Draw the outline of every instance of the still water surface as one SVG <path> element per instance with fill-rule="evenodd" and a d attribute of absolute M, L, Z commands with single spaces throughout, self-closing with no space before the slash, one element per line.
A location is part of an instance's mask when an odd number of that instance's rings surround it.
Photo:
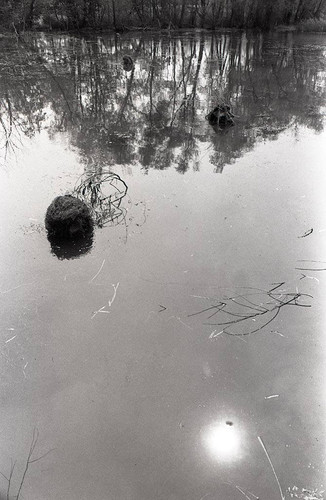
<path fill-rule="evenodd" d="M 83 500 L 216 500 L 297 498 L 320 499 L 325 483 L 326 410 L 325 385 L 326 210 L 325 193 L 325 36 L 313 35 L 191 32 L 175 35 L 130 34 L 119 37 L 104 36 L 33 35 L 20 44 L 9 38 L 0 39 L 1 286 L 0 391 L 1 404 L 0 465 L 0 499 L 6 498 L 11 467 L 16 462 L 10 482 L 9 498 L 17 496 L 34 432 L 37 442 L 30 462 L 20 498 Z M 57 254 L 51 249 L 44 226 L 45 211 L 55 196 L 73 192 L 81 177 L 105 171 L 117 173 L 129 188 L 121 204 L 124 217 L 96 230 L 85 254 Z M 221 100 L 231 103 L 236 125 L 226 131 L 211 127 L 204 116 Z M 134 58 L 134 66 L 125 72 L 121 60 L 126 53 Z"/>

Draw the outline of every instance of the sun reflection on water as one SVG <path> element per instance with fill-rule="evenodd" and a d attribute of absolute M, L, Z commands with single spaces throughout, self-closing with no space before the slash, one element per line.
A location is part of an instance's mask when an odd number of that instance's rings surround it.
<path fill-rule="evenodd" d="M 202 441 L 203 445 L 213 459 L 223 462 L 229 462 L 236 461 L 242 458 L 243 454 L 244 434 L 242 430 L 230 420 L 218 421 L 211 424 L 204 428 L 202 432 Z"/>

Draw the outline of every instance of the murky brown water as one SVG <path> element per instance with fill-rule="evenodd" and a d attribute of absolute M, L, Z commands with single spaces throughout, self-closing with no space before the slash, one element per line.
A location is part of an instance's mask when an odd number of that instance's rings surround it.
<path fill-rule="evenodd" d="M 0 39 L 1 227 L 1 296 L 0 395 L 1 399 L 0 472 L 0 497 L 6 499 L 11 465 L 15 461 L 8 497 L 17 495 L 35 428 L 39 437 L 30 462 L 20 498 L 39 500 L 202 500 L 302 498 L 321 498 L 325 476 L 326 414 L 325 381 L 325 318 L 326 274 L 326 263 L 325 140 L 325 35 L 267 35 L 195 32 L 174 36 L 129 35 L 80 38 L 66 35 L 26 37 L 25 46 L 6 38 Z M 72 192 L 82 176 L 111 169 L 128 185 L 128 195 L 121 201 L 125 219 L 95 230 L 91 250 L 79 258 L 58 258 L 51 250 L 44 227 L 45 210 L 56 195 Z M 220 99 L 231 103 L 236 125 L 228 130 L 213 129 L 204 117 Z M 123 71 L 122 55 L 131 54 L 135 62 L 130 71 Z"/>

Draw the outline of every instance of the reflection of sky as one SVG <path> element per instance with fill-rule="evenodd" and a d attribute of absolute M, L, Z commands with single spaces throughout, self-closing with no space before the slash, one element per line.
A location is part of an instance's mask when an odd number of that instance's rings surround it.
<path fill-rule="evenodd" d="M 238 423 L 227 419 L 222 419 L 214 422 L 203 428 L 201 434 L 203 446 L 211 458 L 219 462 L 235 462 L 241 459 L 244 454 L 244 432 L 241 428 Z"/>
<path fill-rule="evenodd" d="M 3 412 L 2 471 L 10 468 L 10 455 L 21 457 L 20 466 L 30 447 L 30 432 L 36 421 L 41 433 L 36 458 L 52 448 L 57 449 L 35 464 L 36 479 L 30 476 L 33 499 L 48 498 L 46 486 L 54 498 L 86 499 L 101 500 L 109 495 L 117 500 L 174 499 L 240 500 L 245 495 L 221 481 L 232 481 L 246 492 L 246 487 L 265 500 L 280 498 L 273 472 L 256 435 L 262 437 L 284 490 L 295 485 L 312 488 L 320 487 L 323 472 L 321 442 L 325 425 L 325 404 L 319 375 L 325 373 L 325 359 L 314 345 L 325 346 L 324 322 L 325 273 L 309 272 L 304 280 L 294 269 L 297 259 L 326 260 L 326 231 L 324 181 L 325 133 L 319 136 L 301 128 L 297 143 L 285 132 L 278 140 L 264 143 L 219 176 L 213 175 L 209 162 L 208 142 L 202 143 L 200 173 L 189 171 L 182 178 L 175 170 L 145 174 L 135 167 L 128 176 L 131 203 L 128 241 L 124 239 L 124 226 L 97 231 L 93 251 L 83 259 L 66 261 L 51 258 L 45 234 L 29 228 L 30 234 L 24 235 L 18 227 L 29 224 L 29 217 L 42 223 L 44 211 L 54 195 L 72 189 L 83 170 L 77 151 L 67 147 L 68 141 L 50 141 L 46 132 L 32 140 L 8 174 L 2 169 L 2 226 L 5 230 L 2 291 L 23 284 L 20 288 L 2 295 L 4 326 L 17 331 L 5 330 L 3 340 L 9 362 L 2 363 L 3 394 L 7 403 Z M 282 332 L 283 337 L 268 331 L 244 340 L 220 336 L 209 341 L 210 328 L 186 316 L 195 304 L 190 294 L 220 298 L 225 287 L 268 283 L 289 277 L 299 280 L 291 284 L 314 295 L 313 308 L 285 309 L 270 330 Z M 110 298 L 111 283 L 122 282 L 110 313 L 91 318 L 92 312 Z M 13 452 L 18 427 L 22 430 L 18 452 Z M 308 238 L 297 238 L 312 226 L 315 230 Z M 114 170 L 127 178 L 127 168 L 114 166 Z M 212 402 L 204 409 L 198 406 L 199 401 Z M 280 398 L 263 399 L 276 392 Z M 159 303 L 169 310 L 160 312 Z M 96 484 L 96 493 L 87 491 Z M 105 260 L 97 279 L 93 279 Z M 184 427 L 177 426 L 182 416 Z M 208 366 L 202 376 L 203 362 Z"/>

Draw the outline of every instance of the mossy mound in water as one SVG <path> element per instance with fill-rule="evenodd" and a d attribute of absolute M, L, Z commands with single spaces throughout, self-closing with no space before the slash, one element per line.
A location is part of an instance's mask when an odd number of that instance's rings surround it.
<path fill-rule="evenodd" d="M 217 126 L 221 128 L 227 128 L 234 125 L 234 115 L 231 110 L 230 106 L 225 104 L 220 104 L 213 109 L 206 117 L 206 118 L 212 126 Z"/>
<path fill-rule="evenodd" d="M 58 238 L 54 236 L 48 235 L 48 239 L 51 246 L 51 250 L 52 254 L 56 256 L 59 260 L 70 259 L 74 259 L 79 258 L 84 255 L 90 252 L 93 242 L 93 230 L 88 233 L 83 237 L 72 239 L 62 238 Z"/>
<path fill-rule="evenodd" d="M 70 195 L 56 197 L 50 205 L 47 210 L 45 218 L 45 226 L 49 236 L 60 239 L 73 240 L 83 237 L 91 232 L 93 228 L 93 223 L 90 211 L 86 204 L 77 198 Z"/>
<path fill-rule="evenodd" d="M 129 56 L 123 56 L 123 69 L 126 71 L 131 71 L 133 68 L 134 64 L 132 58 Z"/>

